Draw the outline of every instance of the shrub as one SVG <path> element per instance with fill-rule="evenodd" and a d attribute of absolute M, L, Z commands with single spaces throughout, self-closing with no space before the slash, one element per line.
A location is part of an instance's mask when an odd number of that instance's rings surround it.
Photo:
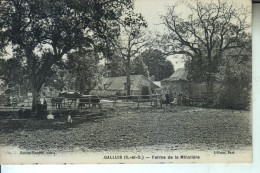
<path fill-rule="evenodd" d="M 251 85 L 247 85 L 247 86 L 242 84 L 241 81 L 235 79 L 235 78 L 230 82 L 232 84 L 227 85 L 223 85 L 221 89 L 218 97 L 216 101 L 215 99 L 215 104 L 217 107 L 229 109 L 248 110 L 250 109 L 251 101 Z"/>

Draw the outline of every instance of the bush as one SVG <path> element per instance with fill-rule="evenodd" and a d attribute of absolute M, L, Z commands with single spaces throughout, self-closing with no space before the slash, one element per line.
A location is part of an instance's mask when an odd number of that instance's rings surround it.
<path fill-rule="evenodd" d="M 223 86 L 220 91 L 220 93 L 218 97 L 215 101 L 215 103 L 216 107 L 228 109 L 248 110 L 250 109 L 251 101 L 251 88 L 249 87 L 245 87 L 239 84 L 239 82 L 235 82 L 231 85 L 227 86 Z"/>

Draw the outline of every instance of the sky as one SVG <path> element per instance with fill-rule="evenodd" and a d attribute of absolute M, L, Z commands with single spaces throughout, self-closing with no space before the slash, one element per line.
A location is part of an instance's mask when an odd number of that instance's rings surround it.
<path fill-rule="evenodd" d="M 142 14 L 148 24 L 148 27 L 151 32 L 155 32 L 158 31 L 163 32 L 164 28 L 163 24 L 161 22 L 160 16 L 165 14 L 167 7 L 167 6 L 172 5 L 176 2 L 173 0 L 135 0 L 135 11 Z M 174 69 L 183 68 L 184 66 L 184 62 L 180 57 L 176 58 L 174 58 L 171 56 L 166 58 L 171 61 L 174 66 Z"/>
<path fill-rule="evenodd" d="M 178 10 L 182 12 L 183 13 L 188 13 L 188 12 L 185 6 L 181 6 L 183 0 L 135 0 L 135 11 L 142 14 L 147 22 L 150 30 L 161 30 L 163 29 L 162 25 L 158 25 L 161 23 L 160 18 L 160 16 L 165 14 L 167 9 L 167 6 L 170 6 L 174 4 L 178 3 Z M 252 0 L 220 0 L 222 1 L 226 1 L 234 4 L 241 5 L 249 5 L 250 7 L 251 1 Z M 211 1 L 215 2 L 219 1 L 217 0 L 212 0 Z M 204 0 L 206 2 L 208 2 L 211 0 Z M 191 1 L 193 0 L 189 0 Z"/>
<path fill-rule="evenodd" d="M 162 28 L 162 25 L 158 25 L 161 23 L 160 19 L 160 15 L 162 15 L 165 13 L 166 7 L 167 5 L 171 4 L 175 1 L 171 0 L 135 0 L 135 10 L 138 12 L 142 13 L 142 14 L 145 18 L 147 22 L 149 27 L 151 30 L 155 29 L 157 30 Z"/>
<path fill-rule="evenodd" d="M 165 14 L 167 10 L 167 6 L 170 6 L 176 3 L 179 3 L 180 6 L 179 6 L 178 10 L 182 13 L 186 13 L 187 12 L 185 6 L 180 5 L 182 3 L 180 2 L 184 0 L 135 0 L 135 11 L 142 14 L 147 22 L 148 24 L 148 29 L 153 32 L 158 31 L 163 32 L 164 28 L 164 27 L 161 23 L 161 21 L 160 16 Z M 180 56 L 171 56 L 166 58 L 172 62 L 174 66 L 175 70 L 179 68 L 183 68 L 184 66 L 184 60 L 180 58 L 182 57 Z M 242 4 L 246 6 L 251 4 L 251 0 L 226 0 L 231 3 L 232 2 L 240 6 Z M 213 2 L 216 1 L 217 3 L 217 0 L 212 0 Z M 249 16 L 249 23 L 251 19 Z M 210 0 L 204 0 L 208 2 Z"/>

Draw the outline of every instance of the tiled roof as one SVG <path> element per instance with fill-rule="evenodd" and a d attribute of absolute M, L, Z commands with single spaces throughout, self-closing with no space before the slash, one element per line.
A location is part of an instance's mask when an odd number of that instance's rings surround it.
<path fill-rule="evenodd" d="M 163 81 L 174 81 L 183 80 L 187 81 L 187 76 L 188 72 L 183 68 L 179 68 L 181 69 L 176 70 L 170 77 L 162 80 Z"/>
<path fill-rule="evenodd" d="M 94 90 L 98 90 L 100 88 L 98 88 L 99 86 L 103 88 L 104 88 L 104 85 L 109 85 L 106 88 L 106 90 L 125 90 L 126 76 L 121 76 L 117 77 L 114 77 L 104 78 L 101 83 L 94 88 Z M 142 82 L 142 80 L 146 80 L 150 81 L 152 85 L 156 85 L 154 83 L 147 78 L 141 75 L 132 75 L 130 76 L 131 84 L 131 90 L 139 90 L 139 88 L 137 88 L 139 82 Z"/>
<path fill-rule="evenodd" d="M 109 86 L 105 89 L 108 90 L 123 90 L 125 89 L 126 77 L 127 76 L 121 76 L 117 77 L 114 77 L 104 78 L 101 83 L 102 88 L 103 87 L 107 84 Z M 140 75 L 131 75 L 130 78 L 131 82 L 131 86 L 132 86 L 131 90 L 134 90 L 136 87 L 139 81 L 142 76 Z M 97 86 L 93 90 L 98 89 L 98 86 Z"/>

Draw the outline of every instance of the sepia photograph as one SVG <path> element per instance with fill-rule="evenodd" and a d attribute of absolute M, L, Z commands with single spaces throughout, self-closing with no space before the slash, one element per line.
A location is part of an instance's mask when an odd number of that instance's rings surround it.
<path fill-rule="evenodd" d="M 252 116 L 252 0 L 81 0 L 0 0 L 0 164 L 47 164 L 120 163 L 253 163 Z"/>

